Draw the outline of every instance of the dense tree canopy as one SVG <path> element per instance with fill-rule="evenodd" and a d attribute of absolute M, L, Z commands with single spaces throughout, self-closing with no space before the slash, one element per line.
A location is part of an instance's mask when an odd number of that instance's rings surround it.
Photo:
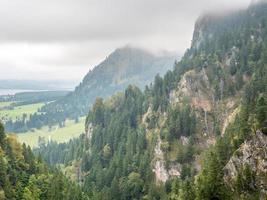
<path fill-rule="evenodd" d="M 257 129 L 266 130 L 267 72 L 266 44 L 267 30 L 266 4 L 258 6 L 252 6 L 248 10 L 213 19 L 208 16 L 199 21 L 203 39 L 199 38 L 197 30 L 194 37 L 192 46 L 186 53 L 180 62 L 175 64 L 174 70 L 169 72 L 162 78 L 156 75 L 154 84 L 148 85 L 143 93 L 136 86 L 129 86 L 124 93 L 119 94 L 107 100 L 97 99 L 89 113 L 86 121 L 87 133 L 65 144 L 58 144 L 52 143 L 36 151 L 42 153 L 46 161 L 52 164 L 65 164 L 65 167 L 72 167 L 77 164 L 79 179 L 84 191 L 93 199 L 194 199 L 257 199 L 260 191 L 249 186 L 256 176 L 248 167 L 244 167 L 239 173 L 232 189 L 223 180 L 224 173 L 223 169 L 231 157 L 244 141 L 250 138 Z M 170 101 L 170 93 L 176 89 L 184 74 L 190 70 L 196 74 L 205 77 L 206 83 L 199 83 L 207 86 L 205 89 L 212 94 L 212 104 L 224 106 L 228 99 L 241 97 L 237 115 L 222 136 L 218 123 L 220 115 L 216 111 L 197 110 L 185 99 L 176 104 Z M 181 176 L 169 180 L 164 184 L 155 182 L 155 177 L 152 170 L 155 153 L 155 148 L 159 140 L 162 142 L 160 148 L 163 152 L 163 158 L 166 162 L 166 169 L 174 163 L 178 163 L 181 168 Z M 207 116 L 212 119 L 212 131 L 204 130 L 215 142 L 207 147 L 199 142 L 204 136 L 202 129 L 210 129 L 205 123 Z M 25 191 L 26 195 L 30 195 L 30 184 L 29 189 Z M 201 169 L 196 169 L 195 165 L 201 165 Z M 198 86 L 194 92 L 198 95 Z"/>
<path fill-rule="evenodd" d="M 77 185 L 68 181 L 59 170 L 50 168 L 40 159 L 35 158 L 29 146 L 28 147 L 24 144 L 21 146 L 17 141 L 14 135 L 6 136 L 2 124 L 0 124 L 0 134 L 1 138 L 0 149 L 0 199 L 14 200 L 17 199 L 29 200 L 48 199 L 54 200 L 55 199 L 67 199 L 71 200 L 76 199 L 88 199 Z"/>

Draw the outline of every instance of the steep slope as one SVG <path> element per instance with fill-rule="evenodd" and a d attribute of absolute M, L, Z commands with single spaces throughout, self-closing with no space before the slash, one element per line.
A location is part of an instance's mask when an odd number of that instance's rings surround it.
<path fill-rule="evenodd" d="M 63 163 L 69 167 L 78 167 L 82 173 L 81 183 L 86 191 L 92 198 L 107 199 L 192 199 L 204 200 L 215 199 L 266 199 L 266 194 L 257 188 L 252 191 L 244 185 L 233 190 L 224 181 L 224 169 L 236 150 L 258 130 L 266 134 L 267 120 L 267 14 L 267 3 L 253 4 L 248 9 L 223 16 L 205 15 L 197 21 L 191 47 L 185 54 L 181 61 L 175 64 L 174 70 L 165 74 L 164 79 L 156 75 L 154 83 L 141 92 L 138 88 L 130 86 L 122 93 L 105 100 L 97 99 L 89 113 L 86 122 L 86 134 L 65 145 L 48 144 L 46 148 L 38 149 L 49 162 L 50 156 L 54 158 L 51 164 Z M 63 159 L 58 159 L 54 155 L 58 152 L 62 152 Z"/>
<path fill-rule="evenodd" d="M 87 74 L 79 85 L 75 89 L 75 91 L 71 92 L 66 96 L 44 106 L 41 109 L 42 114 L 33 114 L 28 121 L 18 120 L 14 122 L 10 121 L 7 127 L 8 132 L 24 132 L 30 129 L 40 127 L 46 125 L 50 126 L 59 124 L 60 127 L 68 117 L 70 118 L 78 120 L 78 117 L 87 115 L 90 107 L 97 97 L 109 97 L 117 92 L 122 91 L 130 84 L 136 85 L 142 89 L 153 81 L 156 74 L 162 75 L 172 68 L 175 60 L 176 59 L 174 55 L 169 53 L 165 53 L 161 55 L 155 55 L 145 50 L 128 46 L 120 48 L 111 53 L 106 59 Z"/>
<path fill-rule="evenodd" d="M 71 93 L 64 98 L 60 100 L 50 104 L 43 108 L 43 111 L 52 112 L 63 111 L 68 116 L 83 115 L 87 114 L 89 106 L 95 101 L 96 97 L 107 97 L 119 91 L 123 91 L 130 83 L 143 89 L 145 85 L 147 85 L 151 83 L 156 74 L 164 75 L 168 69 L 172 69 L 175 58 L 174 56 L 156 56 L 144 50 L 127 46 L 122 48 L 117 49 L 112 53 L 108 57 L 85 76 L 79 86 L 76 87 L 75 91 Z"/>
<path fill-rule="evenodd" d="M 258 130 L 252 137 L 252 138 L 246 141 L 241 145 L 239 149 L 236 150 L 224 169 L 224 179 L 229 185 L 233 185 L 236 182 L 240 182 L 237 184 L 239 188 L 243 183 L 243 185 L 248 184 L 245 186 L 253 191 L 257 188 L 267 195 L 267 160 L 266 162 L 267 154 L 267 136 Z M 233 190 L 237 188 L 232 188 Z"/>
<path fill-rule="evenodd" d="M 20 145 L 16 139 L 16 137 L 12 135 L 7 136 L 5 135 L 3 126 L 0 122 L 0 199 L 2 200 L 39 199 L 45 200 L 64 199 L 68 200 L 79 199 L 88 199 L 77 185 L 72 183 L 66 179 L 60 171 L 58 170 L 50 168 L 39 158 L 35 158 L 30 148 L 24 144 Z"/>

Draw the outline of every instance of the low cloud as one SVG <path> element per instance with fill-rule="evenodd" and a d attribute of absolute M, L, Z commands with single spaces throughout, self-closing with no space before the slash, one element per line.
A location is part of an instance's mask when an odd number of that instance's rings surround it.
<path fill-rule="evenodd" d="M 36 78 L 50 78 L 53 73 L 57 74 L 59 78 L 81 79 L 88 70 L 96 65 L 102 60 L 113 50 L 118 47 L 128 44 L 147 48 L 152 50 L 164 49 L 179 52 L 181 55 L 190 44 L 195 20 L 203 13 L 208 11 L 225 10 L 243 8 L 248 5 L 250 0 L 172 0 L 63 0 L 0 0 L 0 68 L 3 73 L 0 74 L 0 79 L 21 77 L 28 78 L 24 72 L 28 70 L 32 72 Z M 41 73 L 37 74 L 39 69 Z"/>
<path fill-rule="evenodd" d="M 188 1 L 180 0 L 115 0 L 45 0 L 47 1 L 39 0 L 1 0 L 0 5 L 0 28 L 1 26 L 0 38 L 2 41 L 9 40 L 20 40 L 32 42 L 78 41 L 89 40 L 104 40 L 134 38 L 139 38 L 159 32 L 171 32 L 179 27 L 184 28 L 190 28 L 194 19 L 202 12 L 217 9 L 230 9 L 238 7 L 243 7 L 248 4 L 248 0 L 187 0 Z"/>

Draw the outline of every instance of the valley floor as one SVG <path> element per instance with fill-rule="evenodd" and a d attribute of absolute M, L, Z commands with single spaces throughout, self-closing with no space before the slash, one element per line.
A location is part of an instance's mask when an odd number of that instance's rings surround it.
<path fill-rule="evenodd" d="M 32 147 L 37 147 L 38 145 L 38 139 L 39 137 L 43 137 L 47 143 L 50 139 L 59 143 L 66 142 L 75 137 L 77 137 L 83 133 L 84 131 L 85 117 L 81 117 L 83 118 L 80 118 L 78 123 L 76 123 L 72 120 L 67 120 L 64 127 L 61 128 L 57 126 L 53 126 L 50 130 L 47 126 L 43 127 L 40 130 L 36 129 L 33 131 L 35 132 L 29 131 L 25 133 L 17 133 L 18 139 L 21 143 L 26 143 L 26 144 L 31 146 Z"/>
<path fill-rule="evenodd" d="M 26 143 L 32 147 L 38 147 L 38 143 L 39 137 L 42 137 L 45 142 L 52 140 L 60 143 L 69 141 L 72 138 L 77 137 L 84 132 L 85 117 L 81 117 L 77 123 L 73 120 L 66 120 L 64 127 L 60 127 L 56 125 L 52 127 L 45 126 L 40 129 L 33 129 L 23 133 L 17 133 L 18 140 L 22 143 Z M 0 120 L 4 122 L 10 120 L 14 121 L 18 119 L 22 119 L 22 118 L 25 113 L 28 118 L 32 114 L 36 113 L 45 103 L 38 103 L 30 104 L 19 106 L 12 106 L 12 104 L 16 102 L 9 101 L 7 102 L 0 102 Z"/>

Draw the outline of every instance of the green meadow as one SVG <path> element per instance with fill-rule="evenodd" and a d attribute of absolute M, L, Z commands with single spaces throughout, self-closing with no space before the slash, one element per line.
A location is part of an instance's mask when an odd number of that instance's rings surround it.
<path fill-rule="evenodd" d="M 14 102 L 9 101 L 7 102 L 0 102 L 0 109 L 4 108 L 5 107 L 9 106 Z"/>
<path fill-rule="evenodd" d="M 77 137 L 84 132 L 85 117 L 80 118 L 78 123 L 75 123 L 74 120 L 66 120 L 64 128 L 57 125 L 52 127 L 45 126 L 40 129 L 34 129 L 24 133 L 17 133 L 18 140 L 22 143 L 26 143 L 32 147 L 38 147 L 38 140 L 39 136 L 44 138 L 47 143 L 50 140 L 56 141 L 60 143 L 61 142 L 66 142 L 72 138 Z M 13 102 L 0 102 L 0 120 L 5 121 L 11 119 L 15 121 L 17 119 L 21 119 L 24 113 L 28 117 L 32 114 L 39 111 L 37 110 L 42 107 L 45 103 L 39 103 L 13 107 L 13 109 L 7 109 L 6 107 L 10 106 Z"/>
<path fill-rule="evenodd" d="M 38 111 L 38 109 L 42 107 L 45 104 L 43 103 L 35 103 L 37 104 L 32 104 L 20 106 L 17 106 L 12 109 L 4 109 L 0 110 L 0 119 L 5 120 L 11 119 L 14 120 L 21 118 L 22 118 L 23 114 L 25 114 L 28 116 Z M 2 108 L 10 105 L 13 102 L 0 102 L 0 108 Z"/>
<path fill-rule="evenodd" d="M 40 130 L 36 129 L 32 132 L 33 131 L 29 131 L 25 133 L 18 133 L 17 136 L 18 136 L 18 140 L 22 143 L 26 143 L 26 144 L 31 146 L 32 147 L 37 147 L 38 145 L 38 140 L 39 136 L 45 138 L 46 142 L 50 140 L 57 141 L 58 143 L 65 142 L 69 141 L 72 138 L 77 137 L 84 132 L 84 129 L 85 117 L 81 118 L 80 118 L 78 123 L 75 123 L 74 120 L 67 120 L 65 124 L 65 127 L 59 128 L 58 126 L 54 126 L 50 129 L 46 126 L 41 128 Z"/>

